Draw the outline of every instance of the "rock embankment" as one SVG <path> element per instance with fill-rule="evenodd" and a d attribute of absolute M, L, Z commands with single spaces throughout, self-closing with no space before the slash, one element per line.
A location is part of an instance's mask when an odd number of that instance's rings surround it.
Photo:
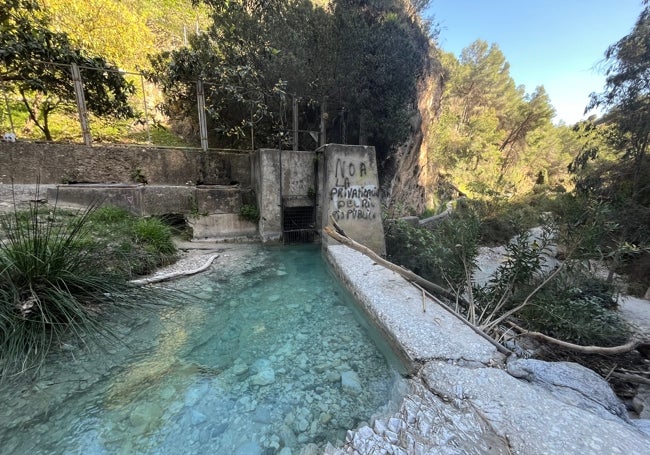
<path fill-rule="evenodd" d="M 343 448 L 326 447 L 325 454 L 332 455 L 388 453 L 410 455 L 430 453 L 449 454 L 627 454 L 648 454 L 650 437 L 640 430 L 649 422 L 641 420 L 630 421 L 623 407 L 607 384 L 591 371 L 576 364 L 553 363 L 504 357 L 496 348 L 440 306 L 428 300 L 423 302 L 422 292 L 394 273 L 378 265 L 363 255 L 344 246 L 338 245 L 328 247 L 326 255 L 334 269 L 410 368 L 409 391 L 395 414 L 377 419 L 369 425 L 349 431 Z"/>

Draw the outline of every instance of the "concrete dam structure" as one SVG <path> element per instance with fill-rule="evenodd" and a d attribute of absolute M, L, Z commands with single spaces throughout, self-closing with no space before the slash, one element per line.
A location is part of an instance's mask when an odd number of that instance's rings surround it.
<path fill-rule="evenodd" d="M 3 143 L 0 158 L 0 183 L 57 185 L 48 187 L 47 199 L 61 207 L 82 208 L 94 204 L 118 206 L 140 216 L 183 215 L 193 230 L 193 240 L 229 241 L 236 240 L 260 240 L 264 242 L 317 242 L 322 240 L 322 228 L 327 225 L 331 216 L 352 237 L 380 254 L 385 253 L 376 159 L 374 147 L 328 144 L 315 151 L 298 151 L 263 149 L 251 152 L 213 151 L 103 147 L 87 147 L 69 144 Z M 245 212 L 259 214 L 258 222 L 251 216 L 242 216 Z"/>

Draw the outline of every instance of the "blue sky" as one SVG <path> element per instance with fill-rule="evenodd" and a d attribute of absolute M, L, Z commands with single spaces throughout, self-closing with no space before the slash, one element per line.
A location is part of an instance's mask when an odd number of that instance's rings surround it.
<path fill-rule="evenodd" d="M 510 64 L 510 74 L 517 85 L 524 85 L 527 93 L 531 93 L 539 84 L 544 86 L 556 111 L 555 123 L 562 121 L 571 124 L 585 117 L 583 113 L 591 92 L 600 92 L 604 89 L 605 76 L 598 69 L 607 48 L 629 33 L 643 7 L 641 0 L 432 0 L 431 5 L 425 15 L 439 25 L 440 31 L 438 41 L 441 48 L 458 56 L 461 50 L 477 39 L 497 44 Z"/>

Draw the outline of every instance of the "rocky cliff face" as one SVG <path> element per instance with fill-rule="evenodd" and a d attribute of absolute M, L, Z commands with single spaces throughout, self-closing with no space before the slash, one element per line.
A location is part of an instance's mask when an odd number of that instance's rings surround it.
<path fill-rule="evenodd" d="M 417 110 L 411 119 L 411 132 L 407 141 L 397 148 L 393 161 L 387 167 L 384 179 L 384 201 L 389 210 L 390 216 L 399 216 L 411 213 L 421 213 L 425 208 L 431 197 L 430 191 L 434 183 L 435 177 L 433 163 L 429 163 L 427 154 L 428 146 L 433 140 L 431 124 L 438 115 L 442 93 L 442 70 L 438 64 L 432 64 L 429 72 L 421 78 L 418 89 Z"/>

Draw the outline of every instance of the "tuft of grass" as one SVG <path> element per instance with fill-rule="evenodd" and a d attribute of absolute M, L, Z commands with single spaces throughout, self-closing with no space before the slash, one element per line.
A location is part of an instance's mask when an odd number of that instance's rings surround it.
<path fill-rule="evenodd" d="M 136 242 L 144 245 L 150 252 L 162 255 L 172 255 L 176 253 L 176 248 L 172 240 L 172 233 L 171 228 L 164 223 L 157 217 L 138 219 L 133 226 L 133 230 Z"/>
<path fill-rule="evenodd" d="M 54 209 L 46 213 L 36 204 L 32 204 L 28 211 L 0 215 L 0 378 L 38 368 L 50 350 L 55 349 L 71 337 L 87 342 L 102 340 L 117 341 L 118 337 L 112 333 L 105 316 L 118 312 L 126 313 L 135 307 L 140 309 L 164 300 L 158 291 L 129 285 L 125 270 L 131 269 L 131 262 L 145 256 L 147 261 L 155 255 L 169 257 L 174 251 L 168 228 L 153 221 L 133 221 L 133 217 L 119 209 L 90 207 L 84 211 L 68 213 Z M 106 248 L 127 232 L 134 232 L 134 236 L 155 252 L 122 254 L 118 248 Z M 108 266 L 113 260 L 117 266 Z"/>
<path fill-rule="evenodd" d="M 260 218 L 260 214 L 259 209 L 257 205 L 251 204 L 243 204 L 240 209 L 239 215 L 244 219 L 250 221 L 254 223 L 258 222 Z"/>
<path fill-rule="evenodd" d="M 99 223 L 110 224 L 125 222 L 129 220 L 132 217 L 128 211 L 122 208 L 114 206 L 109 205 L 107 206 L 100 207 L 90 213 L 90 219 L 95 222 Z"/>

